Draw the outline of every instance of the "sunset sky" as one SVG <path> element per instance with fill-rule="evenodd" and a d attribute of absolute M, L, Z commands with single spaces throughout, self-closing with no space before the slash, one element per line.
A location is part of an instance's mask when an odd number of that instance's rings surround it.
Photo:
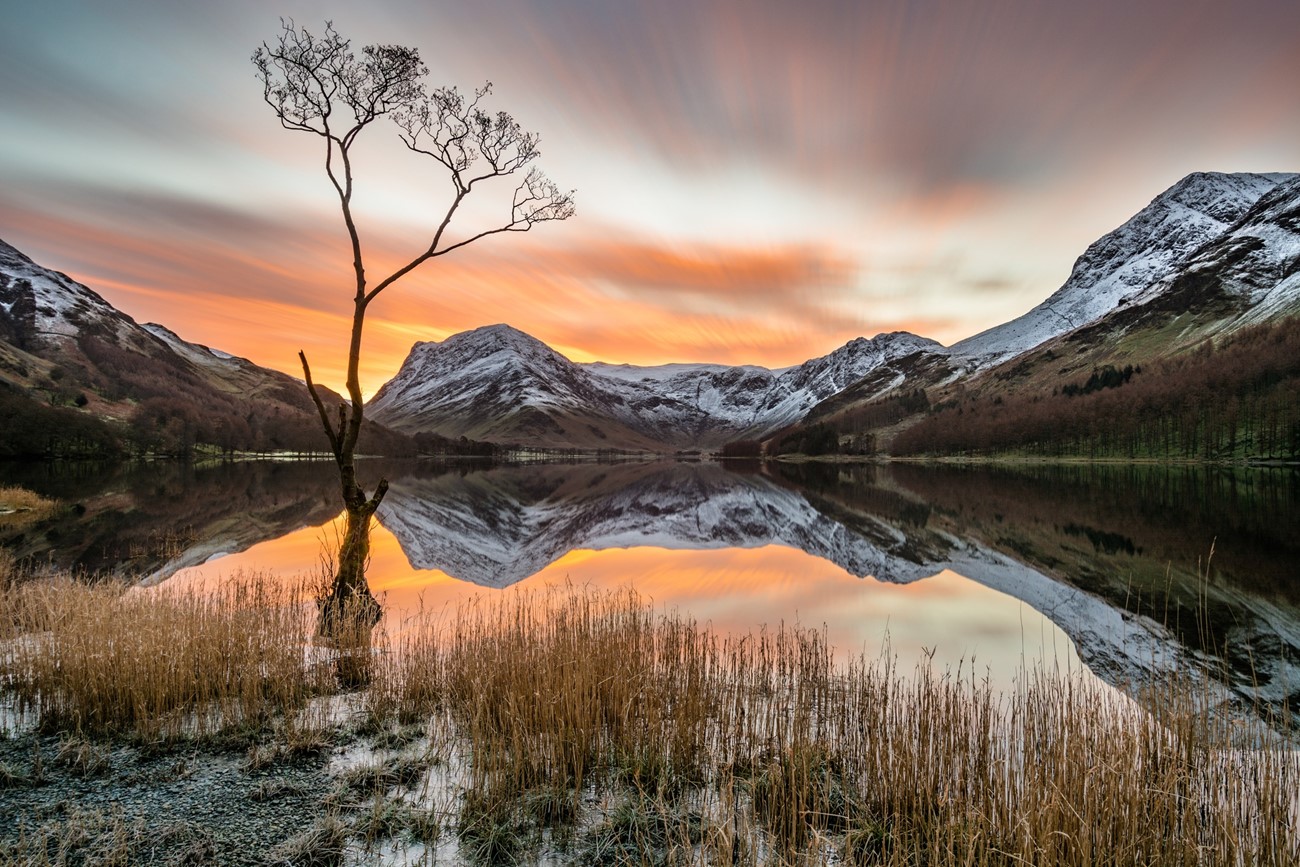
<path fill-rule="evenodd" d="M 83 281 L 139 321 L 161 321 L 183 336 L 291 372 L 303 347 L 325 382 L 338 386 L 349 317 L 349 252 L 317 138 L 282 131 L 264 103 L 248 57 L 261 41 L 276 38 L 281 14 L 317 31 L 327 18 L 355 44 L 400 43 L 420 48 L 434 85 L 495 83 L 493 102 L 542 135 L 541 166 L 561 187 L 577 189 L 577 218 L 484 242 L 434 262 L 383 295 L 371 310 L 363 378 L 369 394 L 393 374 L 412 343 L 503 320 L 536 336 L 578 361 L 796 364 L 859 337 L 903 328 L 950 343 L 1022 313 L 1059 287 L 1082 250 L 1190 171 L 1298 171 L 1300 161 L 1300 3 L 1103 0 L 983 2 L 753 2 L 573 0 L 378 0 L 366 2 L 114 0 L 6 2 L 0 37 L 0 236 L 38 261 Z M 383 124 L 369 130 L 357 149 L 358 209 L 372 277 L 424 247 L 446 184 Z M 474 197 L 504 208 L 510 190 L 488 188 Z"/>

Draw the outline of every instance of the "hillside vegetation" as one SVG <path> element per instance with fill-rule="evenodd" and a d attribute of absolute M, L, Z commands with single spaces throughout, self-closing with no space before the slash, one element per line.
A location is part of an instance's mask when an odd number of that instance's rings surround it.
<path fill-rule="evenodd" d="M 1133 368 L 1098 368 L 1080 382 L 1064 382 L 1049 395 L 1013 391 L 956 396 L 937 405 L 923 418 L 894 437 L 890 450 L 894 455 L 992 455 L 1016 453 L 1054 457 L 1098 457 L 1206 460 L 1300 460 L 1300 318 L 1245 329 L 1217 343 L 1205 341 L 1192 351 Z"/>

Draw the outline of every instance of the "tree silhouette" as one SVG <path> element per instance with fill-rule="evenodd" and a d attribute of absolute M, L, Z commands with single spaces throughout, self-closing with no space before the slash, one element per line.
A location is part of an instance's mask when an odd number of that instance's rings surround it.
<path fill-rule="evenodd" d="M 284 129 L 318 136 L 323 146 L 323 169 L 336 195 L 349 241 L 355 282 L 346 385 L 347 395 L 333 418 L 314 383 L 306 355 L 298 352 L 304 375 L 339 470 L 347 523 L 340 542 L 332 586 L 322 603 L 322 630 L 328 632 L 331 620 L 343 604 L 360 604 L 377 619 L 379 609 L 364 579 L 371 518 L 387 491 L 387 480 L 380 480 L 369 494 L 358 483 L 354 462 L 364 409 L 358 374 L 365 313 L 381 292 L 426 262 L 494 234 L 529 231 L 537 223 L 566 219 L 575 213 L 572 193 L 561 190 L 531 164 L 540 155 L 538 134 L 526 131 L 504 110 L 491 114 L 481 104 L 491 91 L 490 82 L 467 97 L 451 86 L 428 91 L 423 81 L 428 73 L 417 49 L 395 45 L 369 45 L 357 55 L 329 21 L 319 36 L 282 19 L 279 37 L 258 47 L 251 57 L 266 100 Z M 367 278 L 362 240 L 353 215 L 354 170 L 352 149 L 365 129 L 384 116 L 395 122 L 406 148 L 439 164 L 451 183 L 446 208 L 431 222 L 429 243 L 402 266 L 373 284 Z M 464 200 L 476 191 L 522 171 L 503 219 L 452 243 L 445 236 Z"/>

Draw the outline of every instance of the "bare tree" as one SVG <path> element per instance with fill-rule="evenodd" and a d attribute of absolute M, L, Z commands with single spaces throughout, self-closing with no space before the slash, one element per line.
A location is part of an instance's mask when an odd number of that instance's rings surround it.
<path fill-rule="evenodd" d="M 540 155 L 538 135 L 524 130 L 507 112 L 490 113 L 480 105 L 492 90 L 489 82 L 468 98 L 449 86 L 428 92 L 423 81 L 428 73 L 417 49 L 394 45 L 366 45 L 358 57 L 329 21 L 319 36 L 282 19 L 279 37 L 258 47 L 251 57 L 266 100 L 284 129 L 312 134 L 322 140 L 325 172 L 337 196 L 350 245 L 355 282 L 346 385 L 347 397 L 333 418 L 314 382 L 305 352 L 299 351 L 304 376 L 339 469 L 346 524 L 339 546 L 332 586 L 322 607 L 324 629 L 342 605 L 360 603 L 376 618 L 379 610 L 365 580 L 371 519 L 388 489 L 384 479 L 368 494 L 357 481 L 354 460 L 365 411 L 358 375 L 366 310 L 384 290 L 426 262 L 494 234 L 529 231 L 537 223 L 567 219 L 575 213 L 572 192 L 562 191 L 531 164 Z M 385 115 L 396 123 L 399 137 L 413 154 L 430 158 L 442 166 L 449 183 L 445 211 L 431 222 L 429 244 L 402 266 L 376 282 L 368 282 L 361 237 L 353 215 L 354 169 L 352 149 L 364 130 Z M 447 233 L 465 199 L 490 182 L 516 175 L 508 212 L 496 223 L 451 241 Z"/>

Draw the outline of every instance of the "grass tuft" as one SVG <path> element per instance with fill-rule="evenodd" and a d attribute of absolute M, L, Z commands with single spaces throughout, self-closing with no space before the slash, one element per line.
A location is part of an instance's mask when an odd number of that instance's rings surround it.
<path fill-rule="evenodd" d="M 309 828 L 272 849 L 267 855 L 266 863 L 293 867 L 338 867 L 343 864 L 350 832 L 347 823 L 337 815 L 329 814 L 319 820 Z"/>
<path fill-rule="evenodd" d="M 54 515 L 59 510 L 59 503 L 23 488 L 14 486 L 0 486 L 0 523 L 12 526 L 19 526 L 38 522 Z"/>

